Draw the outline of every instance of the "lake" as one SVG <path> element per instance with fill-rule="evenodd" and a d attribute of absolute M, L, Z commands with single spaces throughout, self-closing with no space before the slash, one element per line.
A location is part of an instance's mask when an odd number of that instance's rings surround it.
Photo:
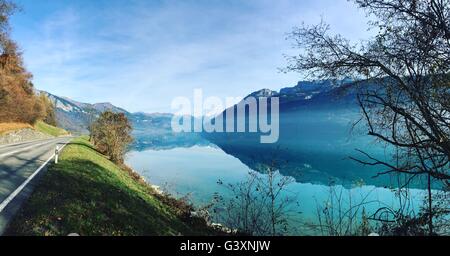
<path fill-rule="evenodd" d="M 293 182 L 284 189 L 281 195 L 295 199 L 295 203 L 290 205 L 291 222 L 289 226 L 302 227 L 297 230 L 291 230 L 288 234 L 318 234 L 305 229 L 305 225 L 318 223 L 320 214 L 334 208 L 350 209 L 355 218 L 361 218 L 363 209 L 368 217 L 382 207 L 396 209 L 400 208 L 400 203 L 406 213 L 417 213 L 423 203 L 425 194 L 423 183 L 418 179 L 411 182 L 407 201 L 403 196 L 399 196 L 398 189 L 403 183 L 398 176 L 385 175 L 374 178 L 379 172 L 386 170 L 379 166 L 362 165 L 349 157 L 365 158 L 356 148 L 384 161 L 394 161 L 391 148 L 379 144 L 371 137 L 366 135 L 367 129 L 361 125 L 353 126 L 354 121 L 361 115 L 356 107 L 314 107 L 303 108 L 285 109 L 280 113 L 279 140 L 273 144 L 261 144 L 259 133 L 173 133 L 169 130 L 150 133 L 158 130 L 142 128 L 135 135 L 137 142 L 133 150 L 127 154 L 126 163 L 141 174 L 151 183 L 159 186 L 164 190 L 177 197 L 188 196 L 197 208 L 209 204 L 217 194 L 230 199 L 235 196 L 222 184 L 236 184 L 248 180 L 248 172 L 253 172 L 264 180 L 267 176 L 261 166 L 271 166 L 281 177 L 291 177 Z M 340 214 L 333 211 L 333 218 Z"/>
<path fill-rule="evenodd" d="M 230 192 L 216 182 L 220 180 L 226 183 L 236 183 L 243 180 L 251 169 L 237 158 L 225 152 L 215 145 L 203 146 L 183 147 L 161 150 L 150 149 L 143 151 L 131 151 L 127 156 L 126 160 L 127 164 L 144 176 L 151 183 L 159 186 L 176 197 L 182 197 L 189 194 L 191 201 L 198 207 L 205 205 L 212 201 L 215 192 L 228 197 Z M 289 185 L 288 190 L 295 195 L 298 202 L 295 210 L 300 213 L 296 216 L 296 223 L 317 223 L 317 207 L 324 204 L 329 198 L 330 185 L 316 184 L 304 182 L 296 182 Z M 354 187 L 345 187 L 341 185 L 337 185 L 333 188 L 342 193 L 345 203 L 348 204 L 348 197 L 354 202 L 368 202 L 363 206 L 368 214 L 383 206 L 398 207 L 398 197 L 391 189 L 369 185 L 365 185 Z M 410 192 L 415 201 L 411 201 L 410 210 L 417 211 L 422 202 L 424 191 L 419 189 L 412 189 Z M 307 230 L 295 234 L 310 234 Z"/>

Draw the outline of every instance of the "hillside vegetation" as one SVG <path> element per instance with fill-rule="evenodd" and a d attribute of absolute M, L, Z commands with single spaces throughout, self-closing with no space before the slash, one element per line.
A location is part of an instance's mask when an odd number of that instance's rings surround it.
<path fill-rule="evenodd" d="M 10 29 L 9 19 L 16 9 L 16 5 L 8 0 L 0 0 L 0 122 L 8 122 L 33 124 L 40 119 L 46 120 L 49 124 L 55 124 L 54 108 L 49 100 L 44 96 L 39 96 L 35 94 L 34 87 L 32 83 L 32 74 L 27 71 L 23 62 L 22 55 L 18 46 L 10 37 L 11 27 Z"/>
<path fill-rule="evenodd" d="M 61 128 L 57 127 L 47 124 L 42 121 L 37 121 L 34 127 L 36 130 L 45 134 L 56 137 L 66 135 L 68 135 L 68 132 L 65 130 Z"/>
<path fill-rule="evenodd" d="M 187 209 L 183 210 L 180 203 L 172 199 L 165 198 L 157 194 L 143 181 L 129 170 L 121 168 L 96 151 L 86 138 L 79 138 L 66 146 L 62 154 L 58 165 L 52 165 L 43 177 L 28 201 L 14 219 L 6 233 L 10 235 L 66 235 L 73 232 L 83 235 L 169 235 L 190 234 L 197 235 L 210 234 L 211 230 L 206 225 L 204 221 L 196 220 L 186 217 Z"/>
<path fill-rule="evenodd" d="M 57 127 L 47 124 L 42 121 L 38 121 L 33 125 L 31 125 L 26 123 L 10 122 L 4 123 L 0 123 L 0 135 L 7 135 L 12 132 L 17 132 L 24 129 L 32 129 L 38 132 L 55 137 L 67 135 L 69 135 L 69 133 L 65 130 L 61 128 Z"/>

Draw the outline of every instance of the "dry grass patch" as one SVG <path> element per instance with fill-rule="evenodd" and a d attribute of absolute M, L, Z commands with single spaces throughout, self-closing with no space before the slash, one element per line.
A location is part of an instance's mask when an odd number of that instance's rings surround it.
<path fill-rule="evenodd" d="M 28 124 L 24 123 L 19 123 L 13 122 L 11 123 L 0 123 L 0 134 L 4 134 L 13 131 L 28 128 L 32 128 L 32 126 Z"/>

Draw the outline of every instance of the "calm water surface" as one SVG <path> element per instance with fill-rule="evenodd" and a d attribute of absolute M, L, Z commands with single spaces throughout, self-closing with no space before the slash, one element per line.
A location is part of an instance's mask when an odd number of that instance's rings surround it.
<path fill-rule="evenodd" d="M 188 148 L 177 148 L 166 150 L 131 151 L 127 156 L 127 164 L 139 172 L 151 183 L 158 185 L 177 197 L 181 197 L 189 194 L 192 201 L 198 206 L 204 205 L 211 202 L 214 192 L 227 196 L 227 192 L 223 187 L 217 184 L 218 180 L 228 183 L 235 183 L 244 180 L 250 169 L 238 159 L 226 153 L 221 149 L 215 146 L 195 146 Z M 294 182 L 288 188 L 291 194 L 295 194 L 299 203 L 297 211 L 301 213 L 298 218 L 305 222 L 313 222 L 317 221 L 316 213 L 318 204 L 325 202 L 329 196 L 330 187 L 326 185 Z M 398 199 L 390 189 L 370 185 L 347 188 L 337 185 L 336 188 L 343 192 L 343 198 L 351 198 L 353 203 L 362 201 L 369 202 L 364 207 L 369 214 L 382 206 L 398 206 Z M 414 209 L 419 209 L 424 195 L 424 190 L 412 189 L 411 193 L 414 200 L 410 206 Z"/>

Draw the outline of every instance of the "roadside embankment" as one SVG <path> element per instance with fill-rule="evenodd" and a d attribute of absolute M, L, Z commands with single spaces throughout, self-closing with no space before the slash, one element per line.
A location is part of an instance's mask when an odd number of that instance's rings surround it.
<path fill-rule="evenodd" d="M 59 136 L 68 135 L 68 132 L 60 128 L 49 125 L 39 120 L 34 126 L 28 124 L 20 123 L 0 123 L 0 145 L 16 143 L 35 140 L 46 139 Z"/>
<path fill-rule="evenodd" d="M 16 143 L 34 140 L 45 139 L 51 138 L 52 136 L 43 133 L 30 128 L 24 128 L 26 129 L 21 129 L 7 132 L 3 134 L 0 134 L 0 145 Z"/>
<path fill-rule="evenodd" d="M 214 230 L 207 226 L 205 220 L 190 217 L 191 208 L 182 202 L 161 196 L 137 174 L 125 167 L 120 167 L 95 150 L 86 138 L 77 138 L 67 145 L 61 155 L 58 165 L 51 165 L 48 170 L 43 176 L 31 196 L 13 220 L 6 232 L 7 235 L 60 235 L 64 236 L 73 233 L 84 235 L 206 235 L 215 234 Z"/>

